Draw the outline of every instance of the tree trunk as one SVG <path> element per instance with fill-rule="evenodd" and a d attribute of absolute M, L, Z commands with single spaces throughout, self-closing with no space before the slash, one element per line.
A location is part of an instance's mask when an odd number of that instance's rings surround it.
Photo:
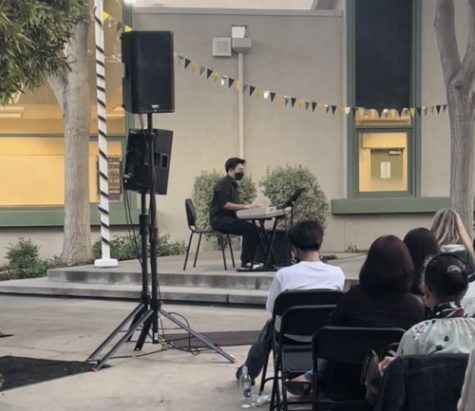
<path fill-rule="evenodd" d="M 450 205 L 454 209 L 458 212 L 468 232 L 472 234 L 473 216 L 473 199 L 474 195 L 473 182 L 474 152 L 474 143 L 472 114 L 473 110 L 470 100 L 470 86 L 457 88 L 450 84 L 447 87 L 448 107 L 450 123 L 451 142 Z"/>
<path fill-rule="evenodd" d="M 64 200 L 64 240 L 62 258 L 67 265 L 72 265 L 91 261 L 93 257 L 91 245 L 88 167 L 88 158 L 90 127 L 90 108 L 87 59 L 87 49 L 88 27 L 86 23 L 80 23 L 75 29 L 74 33 L 67 45 L 65 50 L 71 69 L 61 77 L 50 78 L 49 81 L 63 113 L 64 133 L 64 156 L 65 164 L 64 185 L 65 189 Z"/>
<path fill-rule="evenodd" d="M 434 23 L 443 72 L 447 98 L 450 126 L 451 150 L 450 173 L 450 206 L 459 213 L 465 226 L 470 234 L 473 230 L 473 198 L 474 194 L 473 181 L 474 155 L 474 134 L 473 122 L 474 108 L 473 95 L 471 88 L 475 75 L 475 0 L 468 0 L 469 32 L 467 46 L 463 60 L 460 59 L 455 29 L 455 13 L 453 0 L 437 0 L 436 9 L 436 14 Z"/>

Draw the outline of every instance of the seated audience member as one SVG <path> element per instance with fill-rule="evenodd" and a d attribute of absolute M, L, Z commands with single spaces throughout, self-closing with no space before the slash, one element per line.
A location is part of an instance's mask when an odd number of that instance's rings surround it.
<path fill-rule="evenodd" d="M 428 258 L 440 253 L 440 249 L 437 241 L 433 233 L 426 228 L 420 227 L 409 231 L 405 236 L 403 241 L 407 247 L 411 255 L 414 266 L 414 274 L 413 283 L 411 289 L 412 294 L 422 295 L 421 285 L 422 279 L 422 273 L 424 269 L 424 264 Z"/>
<path fill-rule="evenodd" d="M 432 258 L 428 263 L 424 273 L 423 288 L 425 304 L 430 308 L 429 319 L 413 326 L 405 333 L 399 345 L 397 355 L 435 354 L 440 353 L 469 353 L 475 346 L 475 319 L 467 317 L 460 303 L 468 287 L 468 272 L 463 262 L 456 256 L 446 253 L 442 253 Z"/>
<path fill-rule="evenodd" d="M 455 210 L 449 209 L 442 209 L 436 213 L 432 221 L 431 231 L 432 231 L 440 247 L 442 252 L 449 252 L 460 256 L 471 273 L 475 268 L 475 252 L 474 252 L 472 239 L 464 225 L 459 215 Z"/>
<path fill-rule="evenodd" d="M 460 411 L 471 411 L 475 410 L 475 347 L 471 353 L 469 359 L 465 375 L 465 378 L 463 387 L 457 410 Z"/>
<path fill-rule="evenodd" d="M 425 308 L 421 299 L 409 291 L 413 281 L 413 274 L 414 268 L 410 254 L 404 243 L 393 235 L 379 237 L 373 242 L 369 249 L 367 257 L 360 271 L 358 286 L 353 286 L 340 300 L 330 318 L 329 324 L 337 326 L 372 327 L 393 327 L 407 329 L 425 318 Z M 288 391 L 295 394 L 308 393 L 314 370 L 310 370 L 286 383 Z M 318 367 L 318 378 L 323 373 L 325 367 L 322 362 L 322 367 Z"/>
<path fill-rule="evenodd" d="M 407 329 L 425 318 L 425 309 L 420 298 L 415 296 L 409 291 L 413 281 L 414 266 L 408 249 L 402 241 L 393 235 L 379 237 L 373 242 L 359 274 L 359 285 L 351 288 L 340 300 L 330 319 L 330 324 L 340 326 L 383 327 L 395 327 Z"/>
<path fill-rule="evenodd" d="M 299 262 L 291 266 L 278 270 L 274 277 L 269 290 L 266 305 L 267 310 L 272 313 L 276 297 L 285 290 L 320 289 L 343 290 L 345 278 L 341 268 L 321 262 L 319 252 L 323 238 L 323 229 L 317 221 L 301 221 L 288 229 L 288 238 L 295 257 Z M 245 362 L 235 373 L 238 380 L 245 364 L 248 369 L 249 374 L 253 380 L 258 376 L 263 367 L 266 355 L 272 336 L 272 321 L 268 320 L 261 331 L 256 341 L 251 347 Z"/>

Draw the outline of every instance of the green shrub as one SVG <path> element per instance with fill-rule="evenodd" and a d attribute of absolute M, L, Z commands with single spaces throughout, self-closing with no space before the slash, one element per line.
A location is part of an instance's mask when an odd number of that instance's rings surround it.
<path fill-rule="evenodd" d="M 209 211 L 210 205 L 213 195 L 214 186 L 220 178 L 224 177 L 224 174 L 214 170 L 212 171 L 202 171 L 195 179 L 192 197 L 195 207 L 197 216 L 196 223 L 197 227 L 207 229 L 211 228 L 209 218 Z M 256 186 L 251 177 L 246 175 L 239 183 L 239 195 L 241 203 L 252 203 L 255 199 L 257 195 Z M 217 236 L 208 236 L 207 239 L 212 241 L 213 247 L 218 248 Z"/>
<path fill-rule="evenodd" d="M 111 258 L 114 258 L 120 261 L 125 260 L 132 260 L 138 258 L 138 252 L 141 252 L 141 241 L 140 237 L 137 237 L 137 247 L 133 240 L 128 236 L 118 236 L 110 241 L 110 250 Z M 186 249 L 185 243 L 182 241 L 171 241 L 169 234 L 159 235 L 157 247 L 157 255 L 160 256 L 176 255 L 184 253 Z M 101 241 L 99 238 L 93 245 L 93 253 L 95 258 L 101 258 Z M 149 254 L 149 246 L 147 251 Z"/>
<path fill-rule="evenodd" d="M 267 170 L 266 176 L 261 179 L 259 184 L 263 189 L 263 194 L 269 199 L 271 204 L 275 205 L 283 203 L 299 188 L 305 188 L 305 190 L 296 202 L 294 212 L 294 223 L 306 219 L 318 220 L 324 227 L 328 216 L 329 207 L 324 193 L 321 189 L 316 178 L 309 169 L 300 165 L 296 166 L 285 165 L 287 166 L 280 166 L 272 170 Z"/>
<path fill-rule="evenodd" d="M 57 257 L 51 260 L 44 260 L 39 257 L 39 246 L 36 245 L 29 239 L 20 238 L 16 244 L 10 244 L 7 248 L 6 258 L 8 262 L 7 267 L 8 276 L 12 279 L 19 279 L 39 277 L 46 275 L 47 269 L 56 266 L 60 265 L 60 261 Z"/>

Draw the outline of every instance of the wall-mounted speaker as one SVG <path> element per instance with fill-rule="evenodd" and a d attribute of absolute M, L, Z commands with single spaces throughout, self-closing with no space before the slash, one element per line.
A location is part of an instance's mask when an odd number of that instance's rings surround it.
<path fill-rule="evenodd" d="M 174 58 L 173 35 L 172 31 L 132 31 L 123 33 L 121 37 L 122 55 L 122 60 L 124 64 L 123 91 L 123 101 L 125 110 L 132 113 L 167 113 L 174 112 Z"/>

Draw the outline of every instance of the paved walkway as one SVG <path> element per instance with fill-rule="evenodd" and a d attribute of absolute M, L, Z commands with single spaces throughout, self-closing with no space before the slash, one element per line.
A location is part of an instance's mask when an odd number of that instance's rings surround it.
<path fill-rule="evenodd" d="M 204 353 L 197 356 L 176 350 L 158 351 L 159 345 L 146 344 L 142 352 L 137 355 L 133 350 L 133 344 L 127 344 L 116 354 L 125 358 L 109 360 L 110 368 L 105 368 L 96 373 L 90 372 L 6 391 L 0 391 L 0 410 L 5 411 L 84 411 L 101 411 L 109 409 L 116 411 L 179 410 L 201 411 L 210 410 L 239 410 L 239 393 L 234 378 L 235 366 L 214 352 Z M 0 300 L 1 321 L 0 328 L 3 333 L 15 334 L 11 337 L 0 338 L 0 355 L 8 355 L 40 358 L 82 361 L 92 352 L 107 335 L 134 307 L 134 303 L 90 300 L 76 300 L 24 297 L 2 296 Z M 255 330 L 261 327 L 267 316 L 263 309 L 229 308 L 177 305 L 164 307 L 170 312 L 174 311 L 186 316 L 196 331 Z M 240 362 L 244 359 L 248 346 L 223 348 Z"/>

